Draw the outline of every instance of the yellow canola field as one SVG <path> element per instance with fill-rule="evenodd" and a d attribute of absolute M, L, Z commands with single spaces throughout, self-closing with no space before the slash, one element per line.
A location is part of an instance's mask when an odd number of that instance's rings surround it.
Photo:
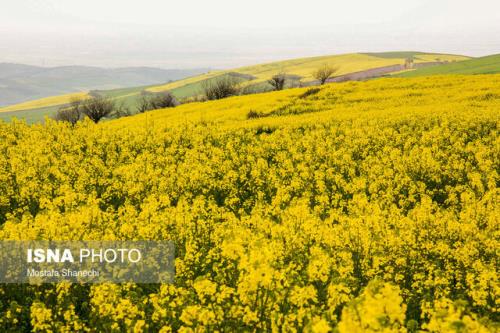
<path fill-rule="evenodd" d="M 176 246 L 176 283 L 169 285 L 114 284 L 0 285 L 0 331 L 50 332 L 342 332 L 498 332 L 498 283 L 500 141 L 498 134 L 500 99 L 500 75 L 483 75 L 381 80 L 326 85 L 317 90 L 297 89 L 180 106 L 98 124 L 85 121 L 73 127 L 48 120 L 46 125 L 26 125 L 20 122 L 0 123 L 0 239 L 70 239 L 173 240 Z"/>
<path fill-rule="evenodd" d="M 88 98 L 88 93 L 84 92 L 79 92 L 77 93 L 72 93 L 63 95 L 55 96 L 48 97 L 31 101 L 26 102 L 17 104 L 10 106 L 0 108 L 0 112 L 7 112 L 23 110 L 29 110 L 47 107 L 62 105 L 67 104 L 74 98 Z"/>

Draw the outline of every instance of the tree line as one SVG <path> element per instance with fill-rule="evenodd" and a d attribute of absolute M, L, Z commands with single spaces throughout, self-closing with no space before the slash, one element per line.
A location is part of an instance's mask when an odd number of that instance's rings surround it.
<path fill-rule="evenodd" d="M 87 117 L 95 123 L 99 122 L 105 118 L 118 118 L 134 114 L 124 103 L 119 103 L 111 97 L 102 95 L 95 92 L 90 92 L 88 98 L 76 98 L 71 100 L 69 104 L 61 107 L 56 113 L 54 117 L 55 120 L 68 122 L 74 125 L 83 118 Z M 293 87 L 302 86 L 299 80 L 299 85 L 289 84 L 297 81 L 297 77 L 292 75 L 288 75 L 284 72 L 279 72 L 266 81 L 267 86 L 259 89 L 248 87 L 242 88 L 239 80 L 229 75 L 224 76 L 214 80 L 207 80 L 202 83 L 202 95 L 192 99 L 186 99 L 182 102 L 216 100 L 244 94 L 250 94 L 268 91 L 279 91 L 289 87 Z M 181 104 L 169 91 L 154 93 L 146 91 L 142 91 L 138 100 L 135 113 L 142 113 L 151 110 L 174 107 Z M 313 78 L 322 86 L 337 73 L 338 68 L 325 64 L 312 73 Z"/>
<path fill-rule="evenodd" d="M 65 121 L 74 125 L 80 120 L 86 117 L 96 123 L 105 118 L 118 118 L 134 114 L 124 103 L 118 103 L 109 96 L 103 96 L 95 93 L 89 95 L 89 97 L 84 99 L 80 98 L 75 98 L 71 100 L 69 105 L 61 106 L 53 118 L 59 121 Z M 169 91 L 158 93 L 151 93 L 143 91 L 138 101 L 136 109 L 136 113 L 142 113 L 151 110 L 174 107 L 180 104 L 174 96 Z"/>

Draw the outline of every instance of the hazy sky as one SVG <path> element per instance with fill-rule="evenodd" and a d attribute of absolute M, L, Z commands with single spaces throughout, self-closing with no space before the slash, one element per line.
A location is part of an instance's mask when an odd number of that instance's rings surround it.
<path fill-rule="evenodd" d="M 0 0 L 0 62 L 11 62 L 50 66 L 71 64 L 105 66 L 157 66 L 167 68 L 205 67 L 218 68 L 231 67 L 280 59 L 351 52 L 401 50 L 410 50 L 455 53 L 477 56 L 500 52 L 500 0 L 494 0 L 284 0 L 175 0 Z"/>

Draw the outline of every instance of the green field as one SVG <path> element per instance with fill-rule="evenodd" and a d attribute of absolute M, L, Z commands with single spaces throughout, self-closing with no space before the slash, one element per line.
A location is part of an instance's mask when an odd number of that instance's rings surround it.
<path fill-rule="evenodd" d="M 493 74 L 500 73 L 500 54 L 494 55 L 458 62 L 424 68 L 397 74 L 398 77 L 413 77 L 434 75 L 455 74 L 463 74 L 467 75 L 476 74 Z"/>
<path fill-rule="evenodd" d="M 14 118 L 18 119 L 22 119 L 31 124 L 34 123 L 43 122 L 45 117 L 50 117 L 55 114 L 59 107 L 51 106 L 48 107 L 35 109 L 15 111 L 0 112 L 0 121 L 8 122 Z"/>

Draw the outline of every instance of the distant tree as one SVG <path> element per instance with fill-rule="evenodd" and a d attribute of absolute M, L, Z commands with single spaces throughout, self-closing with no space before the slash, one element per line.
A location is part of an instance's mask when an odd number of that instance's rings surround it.
<path fill-rule="evenodd" d="M 414 61 L 413 57 L 409 57 L 405 59 L 405 69 L 410 69 L 414 68 Z"/>
<path fill-rule="evenodd" d="M 216 100 L 238 95 L 240 91 L 239 82 L 234 78 L 230 76 L 225 76 L 214 80 L 205 80 L 202 84 L 203 93 L 207 100 Z"/>
<path fill-rule="evenodd" d="M 150 106 L 154 109 L 158 109 L 174 107 L 179 105 L 179 103 L 176 99 L 169 91 L 159 93 L 155 94 L 154 93 L 150 99 Z"/>
<path fill-rule="evenodd" d="M 70 107 L 60 107 L 54 117 L 55 121 L 63 121 L 68 122 L 73 125 L 74 125 L 80 120 L 81 116 L 80 112 L 76 109 L 74 109 Z"/>
<path fill-rule="evenodd" d="M 141 95 L 139 98 L 137 106 L 137 112 L 139 113 L 143 113 L 149 110 L 151 110 L 150 102 L 150 98 L 148 95 L 142 94 Z"/>
<path fill-rule="evenodd" d="M 110 116 L 115 110 L 116 106 L 114 101 L 108 97 L 98 95 L 88 99 L 82 101 L 80 107 L 82 114 L 86 115 L 90 119 L 96 123 L 98 123 L 102 118 Z"/>
<path fill-rule="evenodd" d="M 338 70 L 338 69 L 329 65 L 326 64 L 324 65 L 313 72 L 313 77 L 320 82 L 321 85 L 324 85 L 329 79 L 333 77 L 333 76 Z"/>
<path fill-rule="evenodd" d="M 141 97 L 139 99 L 137 109 L 138 112 L 141 113 L 151 110 L 166 108 L 175 107 L 180 104 L 174 96 L 170 92 L 166 91 L 159 93 L 154 94 L 147 92 L 141 93 Z"/>
<path fill-rule="evenodd" d="M 81 118 L 82 114 L 81 109 L 81 105 L 83 100 L 80 98 L 71 98 L 69 105 L 59 108 L 57 112 L 54 116 L 54 119 L 58 121 L 65 121 L 70 123 L 74 126 Z"/>
<path fill-rule="evenodd" d="M 286 82 L 286 74 L 281 72 L 275 75 L 270 79 L 269 78 L 268 83 L 274 88 L 272 89 L 278 91 L 284 89 Z"/>
<path fill-rule="evenodd" d="M 125 117 L 132 115 L 132 113 L 129 107 L 122 101 L 120 104 L 116 105 L 115 104 L 115 108 L 112 114 L 114 118 L 118 118 Z"/>
<path fill-rule="evenodd" d="M 271 87 L 269 87 L 269 85 L 265 83 L 260 83 L 258 84 L 248 85 L 242 88 L 240 92 L 241 95 L 244 95 L 257 94 L 271 91 Z"/>

